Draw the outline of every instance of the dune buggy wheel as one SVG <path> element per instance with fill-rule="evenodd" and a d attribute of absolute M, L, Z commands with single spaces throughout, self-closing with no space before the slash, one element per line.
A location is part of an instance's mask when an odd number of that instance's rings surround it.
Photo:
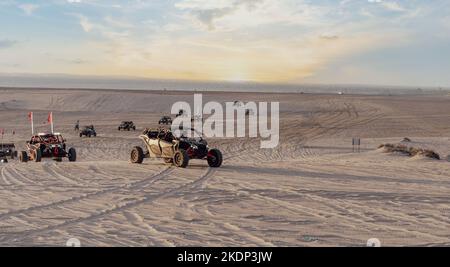
<path fill-rule="evenodd" d="M 182 149 L 178 151 L 174 154 L 173 162 L 175 165 L 176 166 L 181 168 L 185 168 L 188 166 L 189 162 L 189 157 L 186 151 Z"/>
<path fill-rule="evenodd" d="M 40 149 L 38 149 L 34 151 L 33 155 L 34 157 L 34 161 L 37 162 L 41 162 L 42 158 L 42 153 Z"/>
<path fill-rule="evenodd" d="M 77 154 L 75 148 L 70 148 L 68 152 L 68 156 L 69 162 L 75 162 L 77 159 Z"/>
<path fill-rule="evenodd" d="M 164 162 L 167 164 L 173 164 L 173 159 L 169 158 L 164 158 Z"/>
<path fill-rule="evenodd" d="M 208 152 L 207 161 L 209 166 L 213 168 L 218 168 L 222 165 L 223 161 L 223 156 L 220 150 L 216 149 L 212 149 Z"/>
<path fill-rule="evenodd" d="M 140 147 L 134 147 L 132 151 L 131 152 L 130 158 L 132 163 L 135 164 L 142 164 L 144 159 L 144 153 L 142 148 Z"/>
<path fill-rule="evenodd" d="M 28 162 L 28 156 L 26 152 L 27 151 L 21 151 L 21 153 L 19 155 L 19 161 L 24 163 Z"/>
<path fill-rule="evenodd" d="M 83 134 L 81 133 L 79 135 L 81 139 L 83 136 Z"/>

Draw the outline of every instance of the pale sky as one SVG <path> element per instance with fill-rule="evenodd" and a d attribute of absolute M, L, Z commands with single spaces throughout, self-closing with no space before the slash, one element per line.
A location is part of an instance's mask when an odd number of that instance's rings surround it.
<path fill-rule="evenodd" d="M 163 79 L 246 81 L 286 83 L 362 84 L 450 86 L 450 1 L 446 0 L 319 0 L 315 1 L 297 0 L 134 0 L 130 1 L 82 0 L 53 0 L 39 1 L 0 0 L 0 73 L 53 73 L 87 75 L 130 76 Z"/>

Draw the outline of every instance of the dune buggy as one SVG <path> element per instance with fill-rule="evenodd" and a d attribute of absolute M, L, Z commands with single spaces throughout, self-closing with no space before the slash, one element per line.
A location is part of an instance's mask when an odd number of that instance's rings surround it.
<path fill-rule="evenodd" d="M 30 161 L 41 162 L 42 158 L 51 158 L 59 162 L 61 162 L 63 158 L 67 158 L 71 162 L 75 162 L 77 158 L 76 150 L 73 147 L 67 150 L 66 145 L 66 141 L 59 132 L 54 134 L 40 134 L 32 136 L 30 141 L 26 142 L 27 151 L 22 151 L 19 155 L 19 160 L 22 162 L 26 162 Z"/>
<path fill-rule="evenodd" d="M 168 116 L 163 116 L 159 121 L 159 125 L 163 124 L 168 125 L 172 124 L 172 118 Z"/>
<path fill-rule="evenodd" d="M 173 164 L 178 167 L 183 168 L 187 167 L 191 159 L 207 160 L 209 167 L 217 168 L 221 166 L 223 161 L 223 157 L 221 151 L 217 149 L 210 149 L 206 140 L 202 138 L 188 138 L 182 135 L 179 137 L 175 137 L 171 131 L 166 129 L 162 129 L 152 130 L 146 129 L 140 137 L 143 141 L 147 151 L 140 147 L 134 147 L 131 153 L 131 162 L 135 164 L 141 164 L 145 158 L 161 158 L 168 164 Z"/>
<path fill-rule="evenodd" d="M 178 113 L 177 115 L 176 113 L 176 118 L 180 117 L 184 118 L 182 117 L 187 117 L 188 115 L 186 111 L 182 109 L 180 109 Z"/>
<path fill-rule="evenodd" d="M 81 129 L 79 136 L 80 134 L 80 138 L 81 137 L 85 136 L 90 138 L 92 137 L 96 137 L 97 135 L 95 128 L 93 125 L 89 125 L 91 126 L 85 126 L 82 131 Z"/>
<path fill-rule="evenodd" d="M 16 151 L 15 144 L 11 144 L 13 143 L 9 144 L 1 144 L 0 147 L 0 158 L 5 157 L 11 157 L 9 158 L 14 159 L 18 156 L 18 152 Z"/>
<path fill-rule="evenodd" d="M 124 130 L 128 131 L 133 130 L 135 131 L 136 129 L 136 127 L 132 121 L 123 121 L 118 128 L 119 131 Z"/>

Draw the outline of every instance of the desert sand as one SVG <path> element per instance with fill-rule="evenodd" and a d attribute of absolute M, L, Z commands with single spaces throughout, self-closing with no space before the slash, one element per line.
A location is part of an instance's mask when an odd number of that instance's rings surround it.
<path fill-rule="evenodd" d="M 193 161 L 187 169 L 174 168 L 158 160 L 146 160 L 142 166 L 129 163 L 129 154 L 133 146 L 142 144 L 137 136 L 145 127 L 156 127 L 160 116 L 169 114 L 172 104 L 178 100 L 193 101 L 193 93 L 183 92 L 58 90 L 54 89 L 0 89 L 0 128 L 6 128 L 5 142 L 15 142 L 21 151 L 31 134 L 27 113 L 33 110 L 37 132 L 49 131 L 49 126 L 45 122 L 49 111 L 54 112 L 55 129 L 66 137 L 68 145 L 78 149 L 78 163 L 56 162 L 46 159 L 40 163 L 24 163 L 14 160 L 0 166 L 0 246 L 64 246 L 69 238 L 79 238 L 82 246 L 365 246 L 368 239 L 377 237 L 384 246 L 437 246 L 450 245 L 450 162 L 385 153 L 377 149 L 380 144 L 400 142 L 404 137 L 409 137 L 413 146 L 433 149 L 445 159 L 450 153 L 450 95 L 395 96 L 318 94 L 205 93 L 205 100 L 226 101 L 281 101 L 281 140 L 278 149 L 269 150 L 259 149 L 259 140 L 246 138 L 209 140 L 212 146 L 223 150 L 225 160 L 222 169 L 211 169 L 203 161 Z M 76 119 L 83 125 L 94 124 L 99 134 L 97 138 L 80 138 L 73 129 Z M 133 120 L 139 128 L 136 132 L 117 132 L 117 126 L 124 120 Z M 354 136 L 362 139 L 361 153 L 353 153 L 351 143 Z"/>

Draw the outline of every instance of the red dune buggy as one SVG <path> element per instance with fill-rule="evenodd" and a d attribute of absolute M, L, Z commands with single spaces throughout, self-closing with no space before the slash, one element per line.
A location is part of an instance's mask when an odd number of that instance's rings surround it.
<path fill-rule="evenodd" d="M 67 150 L 65 140 L 60 133 L 55 133 L 53 134 L 40 134 L 32 136 L 31 140 L 27 142 L 27 151 L 22 151 L 19 155 L 19 160 L 22 162 L 28 162 L 29 160 L 37 162 L 41 162 L 41 158 L 51 158 L 56 161 L 61 162 L 63 158 L 67 158 L 71 162 L 75 162 L 77 157 L 76 151 L 73 147 Z"/>

